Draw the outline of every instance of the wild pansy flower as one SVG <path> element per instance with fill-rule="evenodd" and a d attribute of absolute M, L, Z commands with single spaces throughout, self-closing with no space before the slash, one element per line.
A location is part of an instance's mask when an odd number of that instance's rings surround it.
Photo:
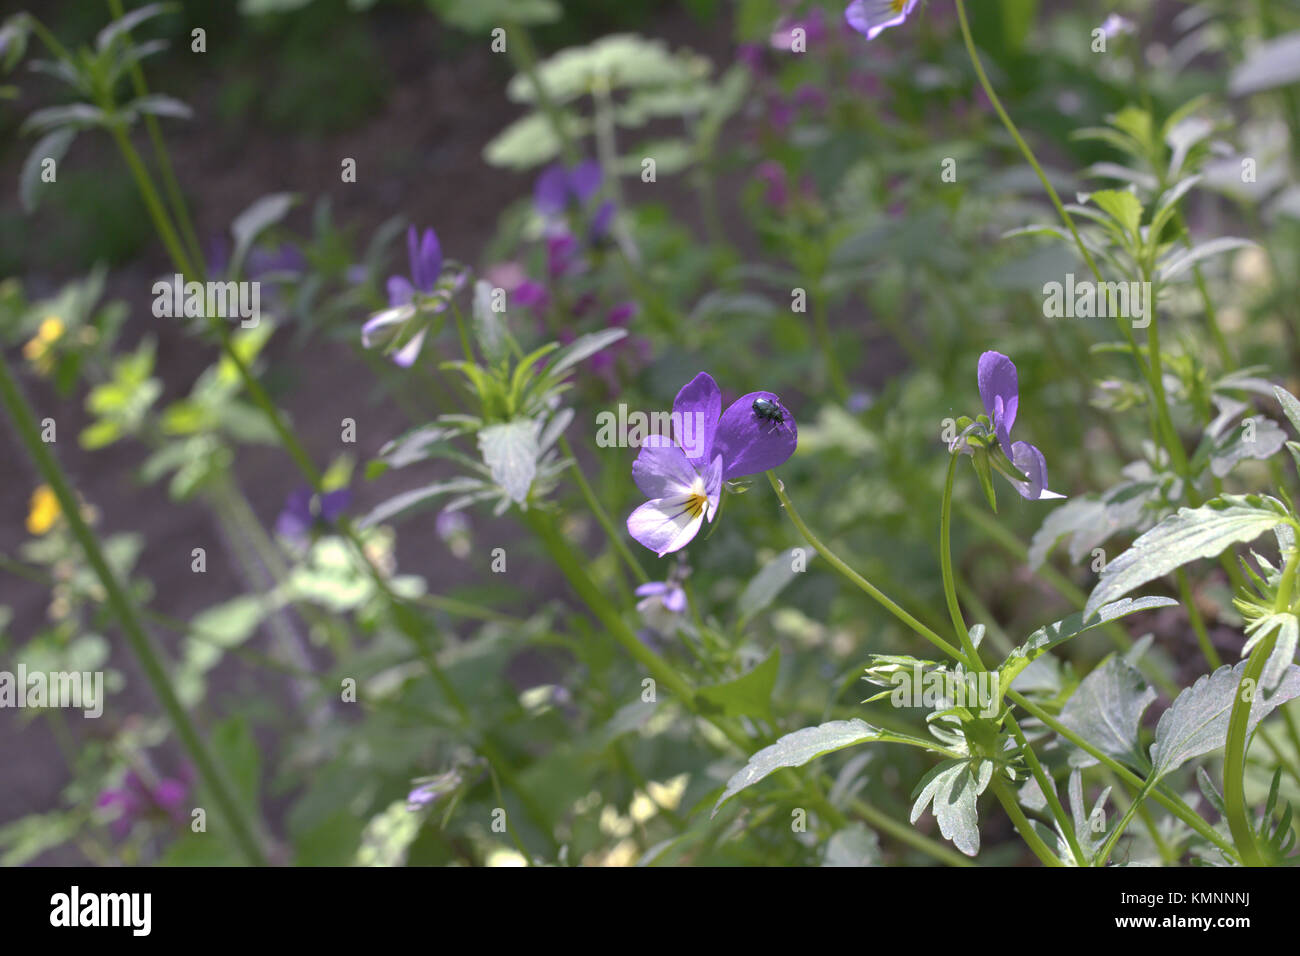
<path fill-rule="evenodd" d="M 980 357 L 977 370 L 978 389 L 991 426 L 1001 448 L 1016 469 L 1029 479 L 1026 483 L 1009 478 L 1010 482 L 1026 500 L 1038 500 L 1065 497 L 1047 490 L 1047 470 L 1044 456 L 1037 447 L 1022 441 L 1012 442 L 1010 434 L 1018 413 L 1019 397 L 1017 368 L 1007 356 L 995 351 L 986 351 Z"/>
<path fill-rule="evenodd" d="M 849 26 L 870 40 L 875 38 L 884 29 L 902 24 L 911 15 L 919 0 L 853 0 L 845 10 L 845 19 Z"/>
<path fill-rule="evenodd" d="M 287 496 L 285 504 L 276 522 L 275 530 L 278 535 L 292 542 L 300 544 L 305 543 L 315 530 L 332 527 L 350 503 L 351 493 L 345 488 L 317 495 L 308 487 L 304 485 L 295 489 Z"/>
<path fill-rule="evenodd" d="M 1120 35 L 1136 33 L 1137 28 L 1134 22 L 1116 13 L 1110 13 L 1102 23 L 1101 28 L 1107 38 L 1114 38 Z"/>
<path fill-rule="evenodd" d="M 534 205 L 541 215 L 548 218 L 563 216 L 573 208 L 582 206 L 599 191 L 603 179 L 601 167 L 595 160 L 586 160 L 569 169 L 561 163 L 552 164 L 541 173 L 534 186 Z"/>
<path fill-rule="evenodd" d="M 722 393 L 710 374 L 701 372 L 677 393 L 670 418 L 673 437 L 652 434 L 642 445 L 633 467 L 633 479 L 649 500 L 631 513 L 626 524 L 633 538 L 660 556 L 679 550 L 694 538 L 706 520 L 712 521 L 719 505 L 723 482 L 772 469 L 787 461 L 797 446 L 797 428 L 794 418 L 773 393 L 764 391 L 747 393 L 722 412 Z M 755 410 L 757 400 L 766 411 L 766 416 Z"/>
<path fill-rule="evenodd" d="M 372 316 L 362 328 L 362 344 L 368 348 L 395 344 L 402 336 L 410 319 L 421 313 L 437 314 L 447 310 L 450 296 L 463 286 L 466 276 L 465 270 L 459 270 L 444 289 L 438 288 L 445 264 L 438 237 L 432 228 L 425 229 L 421 235 L 413 225 L 408 229 L 409 276 L 393 275 L 387 281 L 389 308 Z M 403 367 L 410 367 L 419 355 L 428 329 L 428 325 L 422 325 L 406 339 L 392 356 L 394 362 Z"/>

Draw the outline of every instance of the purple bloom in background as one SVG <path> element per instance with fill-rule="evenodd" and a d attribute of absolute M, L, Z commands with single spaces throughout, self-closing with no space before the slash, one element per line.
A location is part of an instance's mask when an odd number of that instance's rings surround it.
<path fill-rule="evenodd" d="M 178 823 L 182 823 L 185 816 L 183 806 L 190 789 L 187 773 L 182 775 L 182 779 L 170 778 L 160 778 L 155 786 L 151 787 L 133 770 L 128 771 L 120 787 L 106 789 L 100 793 L 96 801 L 96 807 L 100 809 L 114 808 L 117 812 L 110 822 L 111 831 L 119 839 L 126 837 L 138 821 L 151 817 L 165 816 Z"/>
<path fill-rule="evenodd" d="M 295 543 L 304 543 L 317 528 L 327 528 L 333 525 L 350 503 L 351 493 L 346 489 L 341 489 L 318 496 L 306 485 L 294 489 L 287 497 L 285 504 L 276 522 L 275 529 L 277 534 Z"/>
<path fill-rule="evenodd" d="M 1123 34 L 1132 34 L 1136 32 L 1137 28 L 1134 22 L 1116 13 L 1111 13 L 1106 17 L 1101 26 L 1105 36 L 1110 39 Z"/>
<path fill-rule="evenodd" d="M 388 279 L 387 286 L 390 308 L 408 304 L 413 300 L 416 291 L 430 295 L 442 271 L 443 259 L 440 243 L 433 228 L 425 229 L 421 235 L 413 224 L 408 230 L 408 250 L 410 277 L 395 275 Z"/>
<path fill-rule="evenodd" d="M 589 244 L 598 245 L 609 238 L 615 213 L 615 206 L 612 201 L 606 200 L 599 205 L 590 223 L 588 236 Z"/>
<path fill-rule="evenodd" d="M 789 195 L 787 174 L 783 166 L 776 161 L 771 159 L 763 161 L 756 169 L 755 175 L 766 187 L 764 194 L 764 199 L 767 204 L 778 209 L 782 208 L 786 205 Z"/>
<path fill-rule="evenodd" d="M 635 595 L 643 599 L 637 603 L 638 612 L 645 614 L 651 611 L 654 607 L 659 606 L 674 614 L 680 614 L 686 611 L 688 605 L 685 592 L 681 585 L 671 581 L 651 582 L 638 586 L 635 591 Z"/>
<path fill-rule="evenodd" d="M 797 428 L 793 417 L 772 392 L 748 392 L 722 412 L 720 390 L 711 376 L 702 371 L 676 395 L 671 416 L 673 438 L 653 434 L 643 443 L 633 467 L 633 477 L 639 489 L 650 499 L 631 514 L 626 523 L 631 537 L 660 556 L 681 549 L 695 537 L 706 519 L 711 522 L 717 510 L 724 481 L 772 469 L 789 459 L 797 446 Z M 754 409 L 755 400 L 765 399 L 783 420 L 761 417 Z"/>
<path fill-rule="evenodd" d="M 434 230 L 428 227 L 421 235 L 413 225 L 408 230 L 409 276 L 392 275 L 387 282 L 389 308 L 374 315 L 362 327 L 362 342 L 366 348 L 389 345 L 395 340 L 418 311 L 414 301 L 417 293 L 432 296 L 441 275 L 444 263 L 440 243 Z M 420 327 L 391 357 L 400 367 L 410 367 L 418 357 L 427 333 L 427 327 Z M 423 306 L 433 313 L 444 311 L 448 303 L 444 297 Z M 466 281 L 463 269 L 455 279 L 453 292 Z"/>
<path fill-rule="evenodd" d="M 552 236 L 547 239 L 547 270 L 549 278 L 555 279 L 565 275 L 574 270 L 577 263 L 577 241 L 571 234 L 563 233 Z"/>
<path fill-rule="evenodd" d="M 853 0 L 845 10 L 845 20 L 853 29 L 862 34 L 869 40 L 873 39 L 884 29 L 902 24 L 911 15 L 919 0 Z"/>
<path fill-rule="evenodd" d="M 1047 470 L 1044 456 L 1037 447 L 1022 441 L 1012 442 L 1010 436 L 1017 415 L 1019 402 L 1018 375 L 1015 365 L 1007 356 L 995 351 L 987 351 L 980 356 L 977 372 L 978 387 L 985 410 L 1002 449 L 1016 469 L 1027 476 L 1028 482 L 1011 480 L 1011 483 L 1026 500 L 1038 500 L 1065 497 L 1047 489 Z"/>
<path fill-rule="evenodd" d="M 594 160 L 585 160 L 570 169 L 559 163 L 552 164 L 541 173 L 534 187 L 534 205 L 543 216 L 559 216 L 567 212 L 571 206 L 582 206 L 599 190 L 602 182 L 602 173 L 599 163 Z"/>

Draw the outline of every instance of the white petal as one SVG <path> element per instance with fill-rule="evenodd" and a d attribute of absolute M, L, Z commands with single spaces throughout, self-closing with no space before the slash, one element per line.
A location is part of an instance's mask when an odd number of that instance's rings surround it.
<path fill-rule="evenodd" d="M 628 530 L 634 539 L 661 556 L 676 551 L 688 544 L 697 534 L 704 520 L 703 509 L 692 516 L 689 509 L 692 499 L 690 495 L 679 495 L 673 497 L 653 499 L 638 507 L 627 519 Z"/>

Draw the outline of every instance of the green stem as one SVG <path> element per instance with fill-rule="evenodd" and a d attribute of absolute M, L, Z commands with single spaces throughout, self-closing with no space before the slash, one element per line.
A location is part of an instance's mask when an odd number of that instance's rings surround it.
<path fill-rule="evenodd" d="M 765 473 L 792 522 L 811 546 L 831 564 L 833 568 L 887 610 L 907 627 L 956 660 L 965 660 L 963 652 L 945 640 L 910 614 L 850 567 L 823 543 L 806 525 L 785 492 L 782 482 L 770 470 Z"/>
<path fill-rule="evenodd" d="M 1099 851 L 1094 864 L 1099 867 L 1104 866 L 1123 833 L 1141 807 L 1153 784 L 1153 780 L 1148 780 L 1134 796 L 1129 806 L 1120 820 Z"/>
<path fill-rule="evenodd" d="M 105 558 L 95 535 L 82 517 L 79 503 L 58 461 L 41 437 L 35 416 L 5 362 L 0 359 L 0 400 L 5 406 L 25 447 L 58 500 L 63 515 L 105 591 L 108 603 L 121 625 L 123 632 L 145 675 L 185 748 L 231 830 L 244 856 L 255 865 L 266 864 L 255 821 L 246 818 L 245 812 L 175 693 L 161 659 L 143 625 L 132 598 L 122 586 Z"/>
<path fill-rule="evenodd" d="M 1015 719 L 1008 710 L 1006 717 L 1008 725 L 1022 752 L 1038 785 L 1052 812 L 1078 866 L 1085 866 L 1088 861 L 1078 842 L 1074 824 L 1061 803 L 1053 781 L 1041 764 Z"/>
<path fill-rule="evenodd" d="M 616 551 L 639 583 L 644 584 L 649 582 L 649 576 L 630 550 L 610 516 L 594 493 L 566 436 L 561 434 L 559 441 L 561 452 L 573 462 L 571 470 L 585 502 L 597 519 Z"/>
<path fill-rule="evenodd" d="M 958 455 L 950 453 L 941 508 L 940 556 L 943 587 L 949 615 L 957 638 L 964 650 L 967 663 L 978 672 L 984 670 L 983 663 L 966 627 L 956 592 L 952 562 L 950 538 L 952 509 L 952 496 Z"/>
<path fill-rule="evenodd" d="M 167 197 L 193 262 L 199 267 L 201 279 L 206 275 L 206 263 L 176 177 L 157 117 L 152 114 L 145 114 L 144 121 L 161 174 Z M 129 71 L 136 96 L 142 97 L 150 93 L 139 61 L 132 63 Z M 107 0 L 111 15 L 115 20 L 123 18 L 124 13 L 121 0 Z M 126 37 L 131 37 L 128 30 Z"/>
<path fill-rule="evenodd" d="M 1252 651 L 1238 686 L 1230 716 L 1224 755 L 1223 784 L 1224 814 L 1234 841 L 1241 854 L 1243 864 L 1249 866 L 1268 865 L 1257 845 L 1244 790 L 1245 763 L 1249 740 L 1249 722 L 1253 700 L 1261 691 L 1259 680 L 1276 643 L 1277 635 L 1275 630 L 1267 639 L 1260 642 Z M 1274 604 L 1274 613 L 1285 613 L 1291 608 L 1293 587 L 1300 562 L 1300 552 L 1292 552 L 1287 559 Z"/>
<path fill-rule="evenodd" d="M 1139 790 L 1147 784 L 1144 780 L 1060 722 L 1049 713 L 1016 691 L 1007 689 L 1006 696 L 1053 731 L 1096 759 L 1130 785 Z M 1168 795 L 1155 788 L 1151 794 L 1154 799 L 1204 838 L 1217 846 L 1232 858 L 1237 856 L 1237 849 L 1198 814 L 1179 798 Z"/>
<path fill-rule="evenodd" d="M 1063 866 L 1062 862 L 1040 838 L 1016 801 L 1014 795 L 1000 777 L 996 768 L 990 786 L 1024 841 L 1045 866 L 1058 867 Z"/>

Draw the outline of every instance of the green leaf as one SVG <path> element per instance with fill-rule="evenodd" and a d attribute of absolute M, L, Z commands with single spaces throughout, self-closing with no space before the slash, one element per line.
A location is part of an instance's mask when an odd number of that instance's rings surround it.
<path fill-rule="evenodd" d="M 510 169 L 521 172 L 549 162 L 560 155 L 561 143 L 549 118 L 540 111 L 534 111 L 513 122 L 503 130 L 484 147 L 483 158 L 490 166 Z M 571 139 L 579 139 L 587 134 L 589 123 L 562 112 L 562 121 Z"/>
<path fill-rule="evenodd" d="M 231 232 L 234 239 L 234 248 L 228 268 L 228 276 L 235 277 L 241 274 L 244 261 L 251 247 L 260 234 L 283 219 L 297 201 L 296 195 L 289 193 L 274 193 L 258 198 L 232 221 Z"/>
<path fill-rule="evenodd" d="M 1293 32 L 1255 46 L 1231 72 L 1228 84 L 1228 92 L 1234 96 L 1242 96 L 1300 82 L 1300 32 Z"/>
<path fill-rule="evenodd" d="M 24 212 L 29 213 L 35 210 L 44 191 L 41 187 L 51 185 L 42 181 L 43 164 L 46 159 L 52 159 L 56 165 L 61 161 L 77 134 L 77 129 L 72 126 L 66 126 L 54 130 L 37 141 L 24 162 L 19 179 L 19 199 Z"/>
<path fill-rule="evenodd" d="M 1224 746 L 1227 738 L 1231 712 L 1241 679 L 1249 662 L 1243 661 L 1234 666 L 1224 665 L 1211 674 L 1202 676 L 1190 687 L 1182 691 L 1160 718 L 1151 750 L 1152 773 L 1155 779 L 1163 778 L 1189 760 L 1212 752 Z M 1279 705 L 1300 696 L 1300 668 L 1290 666 L 1275 692 L 1266 699 L 1257 687 L 1249 689 L 1254 693 L 1248 725 L 1249 733 Z"/>
<path fill-rule="evenodd" d="M 213 755 L 222 771 L 233 786 L 236 798 L 256 817 L 260 815 L 258 807 L 260 781 L 260 756 L 258 747 L 247 721 L 241 715 L 226 719 L 216 726 L 210 738 Z"/>
<path fill-rule="evenodd" d="M 1123 190 L 1102 190 L 1091 194 L 1090 200 L 1105 212 L 1133 238 L 1138 238 L 1143 209 L 1142 203 L 1134 193 Z"/>
<path fill-rule="evenodd" d="M 475 284 L 472 311 L 475 338 L 480 349 L 489 362 L 495 363 L 500 361 L 508 356 L 507 333 L 504 322 L 504 316 L 492 308 L 493 285 L 485 280 L 478 280 Z"/>
<path fill-rule="evenodd" d="M 637 88 L 680 85 L 688 76 L 682 59 L 671 54 L 664 41 L 647 39 L 633 34 L 611 34 L 586 46 L 564 49 L 539 64 L 536 75 L 555 103 L 566 104 L 587 94 L 596 82 L 607 83 L 610 89 L 629 87 Z M 520 73 L 512 79 L 507 88 L 507 97 L 516 102 L 535 103 L 535 90 L 530 77 Z"/>
<path fill-rule="evenodd" d="M 833 721 L 793 732 L 782 737 L 773 744 L 752 755 L 746 765 L 729 779 L 713 810 L 713 816 L 723 804 L 736 794 L 780 769 L 801 766 L 820 756 L 871 741 L 887 739 L 885 732 L 858 719 Z"/>
<path fill-rule="evenodd" d="M 126 104 L 122 109 L 135 113 L 182 119 L 191 119 L 194 111 L 185 103 L 175 98 L 160 94 L 149 94 L 133 100 Z"/>
<path fill-rule="evenodd" d="M 822 866 L 827 867 L 865 867 L 882 865 L 881 852 L 877 834 L 860 823 L 853 823 L 841 830 L 836 831 L 828 842 Z"/>
<path fill-rule="evenodd" d="M 806 548 L 789 548 L 767 563 L 749 583 L 738 599 L 737 605 L 741 621 L 746 621 L 771 604 L 781 592 L 806 566 L 813 554 Z"/>
<path fill-rule="evenodd" d="M 1240 248 L 1255 248 L 1258 244 L 1249 240 L 1232 237 L 1221 237 L 1197 245 L 1189 249 L 1176 251 L 1164 259 L 1159 265 L 1158 276 L 1161 282 L 1171 280 L 1187 270 L 1193 265 L 1207 258 Z"/>
<path fill-rule="evenodd" d="M 1174 605 L 1176 601 L 1163 597 L 1146 597 L 1137 599 L 1126 598 L 1099 608 L 1094 619 L 1086 620 L 1086 611 L 1073 614 L 1061 620 L 1037 630 L 1021 645 L 1013 650 L 999 668 L 1000 687 L 1005 688 L 1034 660 L 1050 649 L 1059 645 L 1090 629 L 1137 612 Z"/>
<path fill-rule="evenodd" d="M 526 501 L 537 469 L 539 428 L 538 423 L 529 418 L 488 426 L 477 433 L 478 444 L 484 460 L 490 471 L 493 479 L 513 502 L 523 505 Z"/>
<path fill-rule="evenodd" d="M 1104 604 L 1120 597 L 1197 559 L 1216 556 L 1233 544 L 1249 541 L 1289 520 L 1285 507 L 1275 499 L 1256 495 L 1224 495 L 1194 509 L 1183 507 L 1139 537 L 1130 548 L 1106 566 L 1084 609 L 1084 617 L 1090 617 Z"/>
<path fill-rule="evenodd" d="M 580 337 L 557 353 L 554 359 L 546 368 L 547 378 L 555 376 L 627 336 L 627 330 L 616 328 L 587 334 Z"/>
<path fill-rule="evenodd" d="M 166 3 L 153 3 L 132 10 L 102 29 L 96 39 L 96 49 L 102 53 L 119 37 L 126 34 L 140 24 L 154 17 L 171 12 L 175 9 L 175 5 Z"/>
<path fill-rule="evenodd" d="M 556 0 L 432 0 L 432 5 L 440 16 L 449 24 L 466 32 L 479 33 L 509 24 L 536 25 L 551 23 L 560 19 L 562 12 L 560 5 Z M 507 30 L 507 42 L 518 42 L 509 37 Z"/>
<path fill-rule="evenodd" d="M 88 103 L 75 103 L 41 109 L 30 114 L 21 126 L 19 131 L 21 135 L 30 132 L 42 132 L 59 128 L 83 129 L 98 126 L 108 125 L 109 115 L 101 109 Z"/>
<path fill-rule="evenodd" d="M 1285 432 L 1273 420 L 1260 416 L 1255 416 L 1246 419 L 1228 434 L 1220 438 L 1210 453 L 1210 469 L 1216 477 L 1222 478 L 1228 475 L 1239 462 L 1246 460 L 1266 460 L 1282 449 L 1286 442 Z"/>
<path fill-rule="evenodd" d="M 754 717 L 771 720 L 771 697 L 779 672 L 780 654 L 778 649 L 773 649 L 767 658 L 747 673 L 733 680 L 697 690 L 696 697 L 703 705 L 705 711 L 729 717 Z"/>
<path fill-rule="evenodd" d="M 991 782 L 994 765 L 992 761 L 975 759 L 947 760 L 935 767 L 921 779 L 913 793 L 916 798 L 910 814 L 910 822 L 914 825 L 927 806 L 931 807 L 943 837 L 951 841 L 958 850 L 968 856 L 976 856 L 980 845 L 977 809 L 977 799 Z"/>
<path fill-rule="evenodd" d="M 381 503 L 357 523 L 363 529 L 379 524 L 416 507 L 429 504 L 438 496 L 451 493 L 481 491 L 485 485 L 477 478 L 463 476 L 434 483 L 399 494 Z"/>
<path fill-rule="evenodd" d="M 1059 716 L 1060 722 L 1103 752 L 1132 766 L 1142 767 L 1147 760 L 1139 745 L 1139 733 L 1143 713 L 1158 696 L 1155 690 L 1149 687 L 1140 672 L 1120 656 L 1112 654 L 1085 678 L 1065 704 Z M 1081 751 L 1071 753 L 1071 763 L 1077 766 L 1090 766 L 1098 761 Z"/>
<path fill-rule="evenodd" d="M 1300 433 L 1300 401 L 1287 390 L 1279 386 L 1274 386 L 1274 392 L 1286 416 L 1295 430 Z"/>
<path fill-rule="evenodd" d="M 260 596 L 244 595 L 206 609 L 194 616 L 191 623 L 192 629 L 206 641 L 218 643 L 226 647 L 236 646 L 250 638 L 267 612 L 265 601 Z"/>

